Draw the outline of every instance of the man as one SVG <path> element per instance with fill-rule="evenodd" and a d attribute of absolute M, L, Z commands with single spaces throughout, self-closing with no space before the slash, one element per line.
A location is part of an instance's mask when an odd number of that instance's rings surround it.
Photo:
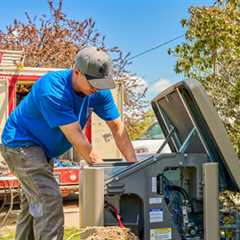
<path fill-rule="evenodd" d="M 4 145 L 2 148 L 2 154 L 12 172 L 15 174 L 22 184 L 23 195 L 21 205 L 21 212 L 18 219 L 16 234 L 16 239 L 21 240 L 33 239 L 42 240 L 63 239 L 63 228 L 64 222 L 62 202 L 61 196 L 58 185 L 52 173 L 49 160 L 60 155 L 66 151 L 72 146 L 89 164 L 100 162 L 101 158 L 88 142 L 85 137 L 82 130 L 92 110 L 107 123 L 113 134 L 116 144 L 128 162 L 136 162 L 136 157 L 131 142 L 125 129 L 119 117 L 119 113 L 113 100 L 110 89 L 114 87 L 114 82 L 111 76 L 112 68 L 110 57 L 102 50 L 95 48 L 84 48 L 76 55 L 74 69 L 48 73 L 36 82 L 33 86 L 30 93 L 28 94 L 10 116 L 5 126 L 2 136 L 2 141 Z"/>

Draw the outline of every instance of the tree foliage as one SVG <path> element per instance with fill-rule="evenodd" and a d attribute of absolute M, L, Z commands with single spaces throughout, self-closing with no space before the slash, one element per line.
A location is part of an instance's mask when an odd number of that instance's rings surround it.
<path fill-rule="evenodd" d="M 128 61 L 130 53 L 125 54 L 117 47 L 106 48 L 105 43 L 105 36 L 95 29 L 95 22 L 91 17 L 81 21 L 70 19 L 64 14 L 62 8 L 63 4 L 63 0 L 48 0 L 50 14 L 44 14 L 39 17 L 32 17 L 29 13 L 25 13 L 27 20 L 28 21 L 24 22 L 15 19 L 11 25 L 7 26 L 6 31 L 0 31 L 0 48 L 3 49 L 20 50 L 24 49 L 25 53 L 25 65 L 33 67 L 43 67 L 66 68 L 71 67 L 73 63 L 75 55 L 80 49 L 89 46 L 95 46 L 109 52 L 113 56 L 114 72 L 115 80 L 120 82 L 124 86 L 126 91 L 125 96 L 125 104 L 127 109 L 138 109 L 138 114 L 141 115 L 146 104 L 145 99 L 145 93 L 146 89 L 141 92 L 137 92 L 135 91 L 139 84 L 138 77 L 134 74 L 129 74 L 127 67 L 132 62 Z M 134 123 L 126 113 L 125 115 L 126 124 L 128 128 L 133 128 Z"/>
<path fill-rule="evenodd" d="M 182 26 L 187 28 L 186 35 L 186 40 L 184 43 L 177 45 L 175 49 L 170 49 L 168 53 L 173 54 L 177 57 L 175 69 L 177 73 L 183 73 L 186 78 L 193 78 L 201 81 L 211 97 L 234 145 L 240 157 L 240 71 L 239 67 L 240 63 L 240 0 L 227 0 L 229 1 L 218 0 L 213 6 L 207 7 L 192 7 L 189 9 L 190 17 L 181 21 Z"/>
<path fill-rule="evenodd" d="M 154 112 L 151 109 L 143 114 L 144 117 L 143 118 L 138 120 L 134 125 L 134 128 L 130 130 L 131 136 L 134 141 L 144 134 L 147 129 L 153 124 L 156 119 Z"/>

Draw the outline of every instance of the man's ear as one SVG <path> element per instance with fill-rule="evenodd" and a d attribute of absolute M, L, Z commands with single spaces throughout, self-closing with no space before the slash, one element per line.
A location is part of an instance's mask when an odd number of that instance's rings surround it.
<path fill-rule="evenodd" d="M 73 70 L 75 75 L 77 75 L 77 77 L 80 73 L 79 69 L 75 68 Z"/>

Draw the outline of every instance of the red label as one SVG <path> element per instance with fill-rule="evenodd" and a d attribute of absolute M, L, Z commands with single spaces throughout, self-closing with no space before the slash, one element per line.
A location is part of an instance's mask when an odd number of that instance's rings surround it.
<path fill-rule="evenodd" d="M 0 72 L 0 80 L 10 80 L 12 77 L 12 75 L 2 74 Z"/>

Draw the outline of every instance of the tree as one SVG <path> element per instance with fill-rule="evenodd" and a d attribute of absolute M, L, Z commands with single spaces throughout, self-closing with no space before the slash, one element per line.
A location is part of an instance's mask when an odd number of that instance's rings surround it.
<path fill-rule="evenodd" d="M 48 0 L 48 3 L 50 11 L 50 17 L 44 14 L 39 17 L 32 17 L 29 13 L 25 13 L 27 20 L 26 22 L 22 22 L 16 19 L 15 19 L 11 25 L 7 26 L 6 32 L 0 31 L 0 48 L 3 49 L 20 50 L 24 49 L 25 53 L 25 65 L 35 67 L 55 67 L 66 68 L 72 66 L 75 55 L 80 49 L 89 46 L 95 46 L 103 49 L 113 55 L 114 73 L 114 79 L 124 86 L 126 90 L 125 97 L 125 103 L 126 109 L 138 109 L 138 114 L 142 114 L 145 104 L 145 89 L 140 93 L 133 90 L 142 83 L 136 80 L 139 78 L 134 74 L 129 73 L 127 69 L 128 65 L 132 63 L 128 61 L 130 53 L 125 54 L 117 47 L 107 48 L 104 41 L 106 37 L 99 32 L 95 30 L 95 21 L 91 18 L 80 21 L 69 19 L 63 12 L 62 8 L 63 4 L 63 0 L 58 0 L 57 6 L 54 6 L 54 0 Z M 129 120 L 129 116 L 125 114 L 126 125 L 130 130 L 133 126 L 134 122 Z"/>
<path fill-rule="evenodd" d="M 186 40 L 184 43 L 177 45 L 175 49 L 170 49 L 168 53 L 173 54 L 177 57 L 175 69 L 177 73 L 183 73 L 186 78 L 193 78 L 201 81 L 213 101 L 233 143 L 236 150 L 240 157 L 240 71 L 239 67 L 240 61 L 240 0 L 230 0 L 224 1 L 220 0 L 210 7 L 192 7 L 189 9 L 190 17 L 181 21 L 182 26 L 187 28 L 186 35 Z"/>
<path fill-rule="evenodd" d="M 151 110 L 148 111 L 144 113 L 144 117 L 140 119 L 134 124 L 134 128 L 130 130 L 133 130 L 131 131 L 130 132 L 133 140 L 134 140 L 138 139 L 141 135 L 142 136 L 149 127 L 150 126 L 153 124 L 156 118 L 154 112 Z"/>
<path fill-rule="evenodd" d="M 145 95 L 147 90 L 147 86 L 145 82 L 142 78 L 135 76 L 137 75 L 127 73 L 123 73 L 121 77 L 122 81 L 122 85 L 123 84 L 125 89 L 128 89 L 128 91 L 125 91 L 124 98 L 124 106 L 125 118 L 131 139 L 135 139 L 135 136 L 137 136 L 142 133 L 141 132 L 141 128 L 139 128 L 139 121 L 143 120 L 146 116 L 146 112 L 149 108 L 149 103 L 146 102 Z"/>

